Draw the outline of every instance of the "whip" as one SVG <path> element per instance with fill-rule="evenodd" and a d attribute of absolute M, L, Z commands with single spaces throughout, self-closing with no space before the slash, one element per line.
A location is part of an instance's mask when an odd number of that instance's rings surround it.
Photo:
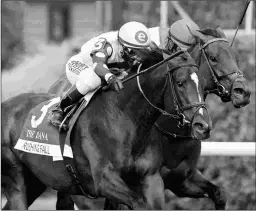
<path fill-rule="evenodd" d="M 243 21 L 245 14 L 250 3 L 250 1 L 247 1 L 242 14 L 241 15 L 238 25 L 236 29 L 235 34 L 231 43 L 231 47 L 232 46 L 238 31 Z"/>

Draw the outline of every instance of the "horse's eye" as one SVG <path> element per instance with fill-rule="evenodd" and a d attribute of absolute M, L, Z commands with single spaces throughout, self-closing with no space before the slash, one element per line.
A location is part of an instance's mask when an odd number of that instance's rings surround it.
<path fill-rule="evenodd" d="M 217 62 L 218 61 L 216 57 L 211 55 L 210 54 L 209 59 L 213 62 Z"/>

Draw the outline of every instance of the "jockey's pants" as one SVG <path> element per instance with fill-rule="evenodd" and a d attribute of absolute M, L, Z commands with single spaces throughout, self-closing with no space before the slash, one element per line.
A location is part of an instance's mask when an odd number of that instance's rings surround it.
<path fill-rule="evenodd" d="M 76 86 L 77 89 L 80 93 L 84 95 L 91 91 L 95 90 L 97 88 L 101 85 L 101 80 L 99 76 L 95 73 L 93 68 L 92 67 L 85 64 L 81 58 L 79 54 L 71 57 L 68 61 L 66 65 L 66 75 L 71 84 Z"/>

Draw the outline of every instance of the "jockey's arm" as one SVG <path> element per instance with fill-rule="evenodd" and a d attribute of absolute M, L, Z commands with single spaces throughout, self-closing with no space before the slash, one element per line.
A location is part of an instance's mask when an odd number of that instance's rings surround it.
<path fill-rule="evenodd" d="M 107 66 L 107 61 L 111 56 L 113 52 L 113 49 L 111 45 L 106 39 L 102 38 L 96 42 L 93 50 L 90 55 L 91 55 L 93 63 L 93 67 L 95 72 L 100 78 L 104 79 L 107 83 L 109 88 L 116 91 L 117 92 L 119 92 L 123 87 L 121 80 L 117 78 L 114 74 L 112 74 Z"/>
<path fill-rule="evenodd" d="M 92 51 L 91 55 L 93 63 L 93 67 L 95 72 L 98 76 L 106 81 L 107 81 L 112 77 L 114 76 L 110 71 L 106 64 L 108 59 L 112 54 L 113 49 L 112 48 L 110 44 L 104 39 L 101 39 L 101 40 L 97 42 L 95 46 L 97 47 Z"/>
<path fill-rule="evenodd" d="M 106 81 L 108 81 L 109 77 L 113 75 L 108 68 L 106 64 L 106 60 L 107 60 L 105 55 L 101 52 L 99 52 L 95 53 L 92 57 L 93 61 L 93 67 L 95 72 L 98 76 Z"/>

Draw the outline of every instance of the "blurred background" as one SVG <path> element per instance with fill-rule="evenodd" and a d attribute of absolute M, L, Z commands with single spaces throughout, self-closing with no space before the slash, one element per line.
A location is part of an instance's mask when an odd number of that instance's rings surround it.
<path fill-rule="evenodd" d="M 149 27 L 160 26 L 169 26 L 175 21 L 184 17 L 190 18 L 198 24 L 201 28 L 221 26 L 229 40 L 233 38 L 245 1 L 164 1 L 102 1 L 54 0 L 50 1 L 36 0 L 17 1 L 1 0 L 1 41 L 2 101 L 21 93 L 30 91 L 39 92 L 47 92 L 49 88 L 64 72 L 64 67 L 69 57 L 79 51 L 83 43 L 99 33 L 118 29 L 125 21 L 135 20 L 144 23 Z M 251 2 L 244 21 L 233 46 L 239 56 L 239 65 L 245 76 L 250 82 L 252 90 L 251 103 L 244 108 L 236 109 L 229 103 L 224 104 L 215 96 L 208 97 L 207 102 L 213 121 L 213 129 L 209 141 L 225 142 L 255 142 L 255 16 L 255 4 Z M 255 157 L 246 156 L 242 157 L 218 156 L 202 157 L 198 166 L 201 172 L 213 182 L 225 189 L 227 197 L 227 209 L 238 210 L 256 210 L 255 175 Z M 172 194 L 165 209 L 214 209 L 213 205 L 209 199 L 180 199 Z M 56 191 L 49 190 L 32 205 L 29 209 L 55 209 Z M 102 199 L 89 204 L 93 209 L 102 209 Z M 2 204 L 6 200 L 2 194 Z"/>

